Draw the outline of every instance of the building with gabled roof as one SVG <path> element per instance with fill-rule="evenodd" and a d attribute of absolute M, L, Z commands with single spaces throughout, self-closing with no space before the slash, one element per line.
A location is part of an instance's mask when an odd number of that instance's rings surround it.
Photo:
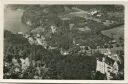
<path fill-rule="evenodd" d="M 113 79 L 113 75 L 111 74 L 117 75 L 119 70 L 119 66 L 116 60 L 113 59 L 106 55 L 102 55 L 104 56 L 98 57 L 97 57 L 96 61 L 97 59 L 97 64 L 96 71 L 100 71 L 99 72 L 106 75 L 106 77 L 108 80 Z"/>

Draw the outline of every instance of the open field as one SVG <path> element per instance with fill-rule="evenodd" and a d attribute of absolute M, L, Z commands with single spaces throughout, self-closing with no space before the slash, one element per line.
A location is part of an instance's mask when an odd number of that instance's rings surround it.
<path fill-rule="evenodd" d="M 107 30 L 101 32 L 102 34 L 107 36 L 111 38 L 112 38 L 112 33 L 113 35 L 113 37 L 117 39 L 119 37 L 124 37 L 124 25 L 123 25 L 121 26 L 120 26 Z"/>

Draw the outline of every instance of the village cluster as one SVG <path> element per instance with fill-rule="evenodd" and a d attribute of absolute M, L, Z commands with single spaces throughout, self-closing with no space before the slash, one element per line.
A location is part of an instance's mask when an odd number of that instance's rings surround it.
<path fill-rule="evenodd" d="M 102 73 L 102 74 L 106 74 L 106 76 L 108 80 L 113 79 L 114 76 L 112 74 L 116 75 L 117 77 L 119 73 L 123 74 L 122 71 L 119 70 L 120 65 L 118 64 L 122 64 L 122 60 L 119 55 L 121 54 L 119 52 L 118 54 L 116 53 L 124 49 L 122 48 L 124 47 L 116 46 L 117 41 L 113 40 L 109 42 L 111 43 L 109 44 L 114 44 L 110 46 L 112 47 L 108 46 L 110 47 L 103 47 L 97 46 L 97 48 L 95 49 L 91 49 L 91 47 L 89 46 L 85 47 L 87 46 L 80 46 L 79 44 L 75 44 L 75 41 L 73 41 L 74 45 L 78 46 L 81 49 L 77 52 L 80 54 L 84 54 L 88 56 L 92 56 L 93 54 L 98 53 L 102 54 L 102 57 L 97 57 L 96 61 L 97 61 L 96 67 L 96 71 L 98 71 Z M 44 47 L 46 49 L 52 50 L 55 49 L 59 49 L 56 47 L 48 46 L 46 40 L 45 42 L 45 37 L 42 36 L 38 34 L 36 34 L 36 35 L 33 39 L 30 35 L 24 34 L 24 37 L 28 39 L 28 40 L 31 45 L 35 44 L 36 45 L 40 45 Z M 70 51 L 63 50 L 61 47 L 60 51 L 61 55 L 68 55 L 72 53 L 72 51 L 68 50 Z M 55 31 L 51 26 L 52 33 L 56 32 Z M 29 63 L 28 58 L 24 59 L 26 60 L 26 63 Z M 24 66 L 23 64 L 24 68 L 26 66 L 30 66 L 27 64 Z M 23 33 L 18 33 L 21 34 Z M 107 43 L 106 45 L 108 45 Z"/>
<path fill-rule="evenodd" d="M 123 56 L 124 58 L 124 45 L 123 43 L 124 39 L 120 37 L 116 38 L 118 39 L 113 38 L 113 33 L 111 38 L 106 36 L 101 33 L 101 31 L 109 29 L 111 29 L 111 27 L 114 27 L 120 24 L 122 25 L 123 19 L 119 19 L 124 16 L 122 15 L 124 14 L 116 12 L 111 12 L 106 14 L 97 9 L 95 9 L 88 11 L 83 11 L 83 10 L 76 7 L 72 7 L 72 9 L 76 11 L 76 10 L 79 12 L 73 12 L 66 14 L 62 16 L 57 16 L 62 20 L 59 20 L 63 22 L 61 26 L 57 26 L 56 24 L 49 24 L 48 28 L 45 28 L 44 25 L 41 20 L 39 21 L 41 25 L 36 26 L 36 28 L 34 28 L 28 33 L 19 32 L 15 33 L 15 35 L 19 35 L 28 41 L 29 45 L 22 45 L 24 46 L 28 46 L 32 45 L 36 46 L 40 46 L 39 48 L 31 47 L 27 49 L 29 49 L 33 48 L 33 50 L 20 50 L 20 46 L 14 49 L 11 48 L 7 49 L 7 52 L 13 52 L 13 54 L 6 53 L 5 56 L 4 69 L 5 67 L 4 74 L 4 78 L 8 78 L 9 79 L 14 77 L 14 79 L 16 78 L 20 78 L 22 79 L 26 77 L 32 79 L 48 79 L 53 78 L 49 76 L 49 71 L 53 69 L 46 64 L 45 58 L 43 58 L 40 56 L 46 56 L 47 58 L 48 52 L 53 52 L 54 54 L 52 55 L 59 55 L 63 57 L 73 56 L 80 56 L 96 58 L 95 60 L 96 64 L 94 65 L 95 69 L 92 70 L 92 68 L 90 69 L 91 75 L 91 79 L 94 80 L 105 79 L 109 80 L 114 79 L 118 80 L 119 79 L 123 79 L 124 71 L 123 63 L 124 61 Z M 31 27 L 33 26 L 33 24 L 30 19 L 26 20 L 25 18 L 25 24 Z M 57 75 L 56 79 L 61 79 L 61 75 L 63 75 L 63 73 Z M 110 17 L 118 16 L 120 15 L 121 16 L 117 19 L 118 18 L 112 18 L 112 21 Z M 59 45 L 59 43 L 58 38 L 62 40 L 66 43 L 61 43 L 62 42 L 61 40 Z M 63 27 L 63 25 L 66 21 L 66 27 Z M 59 36 L 54 39 L 53 38 L 53 36 L 57 36 L 58 35 Z M 47 40 L 52 39 L 56 42 L 52 43 L 52 40 Z M 49 19 L 44 20 L 48 23 Z M 32 54 L 30 53 L 34 53 L 34 54 L 35 58 L 34 58 Z M 68 38 L 67 34 L 71 35 Z M 55 54 L 55 51 L 57 51 L 57 54 Z M 36 60 L 36 57 L 40 57 Z M 52 58 L 48 60 L 52 61 Z M 6 58 L 10 56 L 11 54 L 10 58 Z M 67 38 L 65 39 L 61 39 L 62 38 Z M 65 40 L 69 40 L 68 42 Z M 38 52 L 35 50 L 39 50 Z M 15 56 L 11 55 L 15 54 Z M 16 76 L 12 76 L 12 74 L 14 75 Z M 47 51 L 47 53 L 44 52 Z M 46 33 L 45 35 L 43 34 Z M 19 53 L 17 54 L 14 53 Z M 11 61 L 9 62 L 6 61 Z M 50 74 L 52 73 L 51 71 Z"/>

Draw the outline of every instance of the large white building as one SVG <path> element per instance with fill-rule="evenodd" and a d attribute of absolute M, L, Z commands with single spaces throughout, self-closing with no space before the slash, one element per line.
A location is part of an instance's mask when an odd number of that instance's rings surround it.
<path fill-rule="evenodd" d="M 117 75 L 119 70 L 119 67 L 117 61 L 107 56 L 102 56 L 104 57 L 98 57 L 97 60 L 97 64 L 96 71 L 98 71 L 102 73 L 102 74 L 106 74 L 107 79 L 109 80 L 113 78 L 114 77 L 110 74 L 114 74 Z"/>

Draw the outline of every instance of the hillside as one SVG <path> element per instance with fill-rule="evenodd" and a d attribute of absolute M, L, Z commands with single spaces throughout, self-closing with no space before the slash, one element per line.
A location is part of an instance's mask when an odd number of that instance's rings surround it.
<path fill-rule="evenodd" d="M 22 20 L 24 24 L 30 26 L 32 31 L 40 28 L 40 31 L 42 27 L 43 32 L 34 31 L 36 32 L 33 33 L 42 35 L 48 41 L 52 41 L 52 38 L 53 39 L 55 43 L 53 44 L 48 44 L 51 46 L 57 43 L 56 47 L 63 48 L 67 50 L 71 48 L 73 45 L 73 41 L 74 39 L 77 43 L 78 41 L 79 40 L 77 39 L 82 40 L 88 43 L 88 36 L 91 40 L 91 37 L 96 36 L 93 38 L 100 38 L 103 36 L 101 35 L 101 37 L 97 37 L 98 34 L 102 34 L 101 33 L 101 31 L 110 29 L 118 25 L 123 24 L 123 16 L 121 17 L 118 16 L 119 13 L 120 15 L 123 10 L 123 7 L 121 6 L 114 6 L 108 7 L 107 5 L 105 6 L 97 6 L 97 10 L 96 8 L 95 10 L 93 6 L 88 6 L 80 5 L 82 6 L 68 5 L 54 5 L 46 6 L 38 5 L 40 6 L 34 5 L 36 6 L 30 7 L 23 13 L 23 15 Z M 50 26 L 55 26 L 55 32 L 56 33 L 52 34 Z M 100 39 L 94 42 L 98 45 L 94 45 L 96 46 L 101 44 L 98 43 L 102 40 Z M 94 9 L 97 13 L 98 14 L 91 15 L 91 14 L 93 11 Z M 104 42 L 108 42 L 112 39 L 104 39 Z M 84 45 L 90 46 L 88 44 L 84 43 Z M 90 44 L 93 44 L 93 40 L 91 42 Z M 101 15 L 101 17 L 97 16 L 98 15 Z M 88 8 L 86 10 L 86 7 L 90 7 Z M 62 42 L 58 42 L 62 40 L 63 40 Z M 111 18 L 110 15 L 109 15 L 111 12 Z M 70 25 L 72 25 L 73 24 L 72 28 Z M 87 28 L 88 28 L 88 30 L 84 29 Z M 67 43 L 66 41 L 67 39 L 68 41 Z M 55 38 L 52 37 L 56 36 L 55 37 Z M 78 44 L 82 44 L 80 43 L 78 43 Z M 55 10 L 58 9 L 57 11 Z M 50 43 L 52 42 L 47 42 Z M 103 10 L 104 8 L 104 12 Z M 47 31 L 47 35 L 46 33 Z M 109 38 L 108 36 L 107 38 Z M 51 40 L 49 40 L 50 38 Z M 64 40 L 65 42 L 63 42 Z M 118 9 L 119 8 L 121 9 Z M 70 39 L 71 38 L 73 39 Z"/>
<path fill-rule="evenodd" d="M 6 13 L 5 18 L 6 16 L 4 35 L 4 71 L 3 69 L 4 74 L 3 78 L 6 79 L 59 79 L 70 80 L 68 79 L 77 80 L 106 80 L 106 73 L 104 74 L 97 71 L 97 64 L 98 58 L 104 57 L 105 59 L 109 56 L 111 60 L 108 60 L 108 62 L 112 60 L 117 63 L 118 73 L 114 74 L 113 78 L 114 80 L 123 79 L 124 71 L 123 73 L 124 65 L 123 67 L 124 61 L 124 43 L 123 45 L 124 40 L 123 36 L 124 32 L 124 26 L 119 26 L 124 24 L 124 7 L 121 5 L 13 5 L 8 6 L 11 9 L 5 9 Z M 113 63 L 113 65 L 111 69 L 115 68 Z M 115 60 L 112 59 L 115 58 Z M 108 66 L 107 69 L 108 71 Z"/>
<path fill-rule="evenodd" d="M 45 68 L 43 68 L 42 73 L 41 73 L 37 76 L 42 77 L 38 79 L 91 79 L 91 72 L 92 70 L 95 71 L 96 64 L 95 57 L 83 56 L 79 54 L 78 56 L 77 54 L 64 56 L 57 50 L 48 50 L 43 48 L 42 46 L 38 45 L 31 45 L 27 42 L 29 41 L 21 35 L 15 34 L 13 34 L 9 31 L 5 30 L 4 33 L 4 64 L 4 79 L 36 79 L 35 76 L 35 72 L 32 71 L 36 70 L 33 64 L 34 63 L 41 63 L 42 68 L 43 67 L 45 66 Z M 13 73 L 15 70 L 13 63 L 11 62 L 14 58 L 15 57 L 18 61 L 20 63 L 22 62 L 19 60 L 23 58 L 21 57 L 27 57 L 31 59 L 30 61 L 32 64 L 27 70 L 22 73 L 15 71 L 17 72 Z M 19 68 L 21 69 L 22 67 L 20 64 Z M 37 69 L 36 73 L 38 71 Z M 80 64 L 79 62 L 80 60 Z"/>

